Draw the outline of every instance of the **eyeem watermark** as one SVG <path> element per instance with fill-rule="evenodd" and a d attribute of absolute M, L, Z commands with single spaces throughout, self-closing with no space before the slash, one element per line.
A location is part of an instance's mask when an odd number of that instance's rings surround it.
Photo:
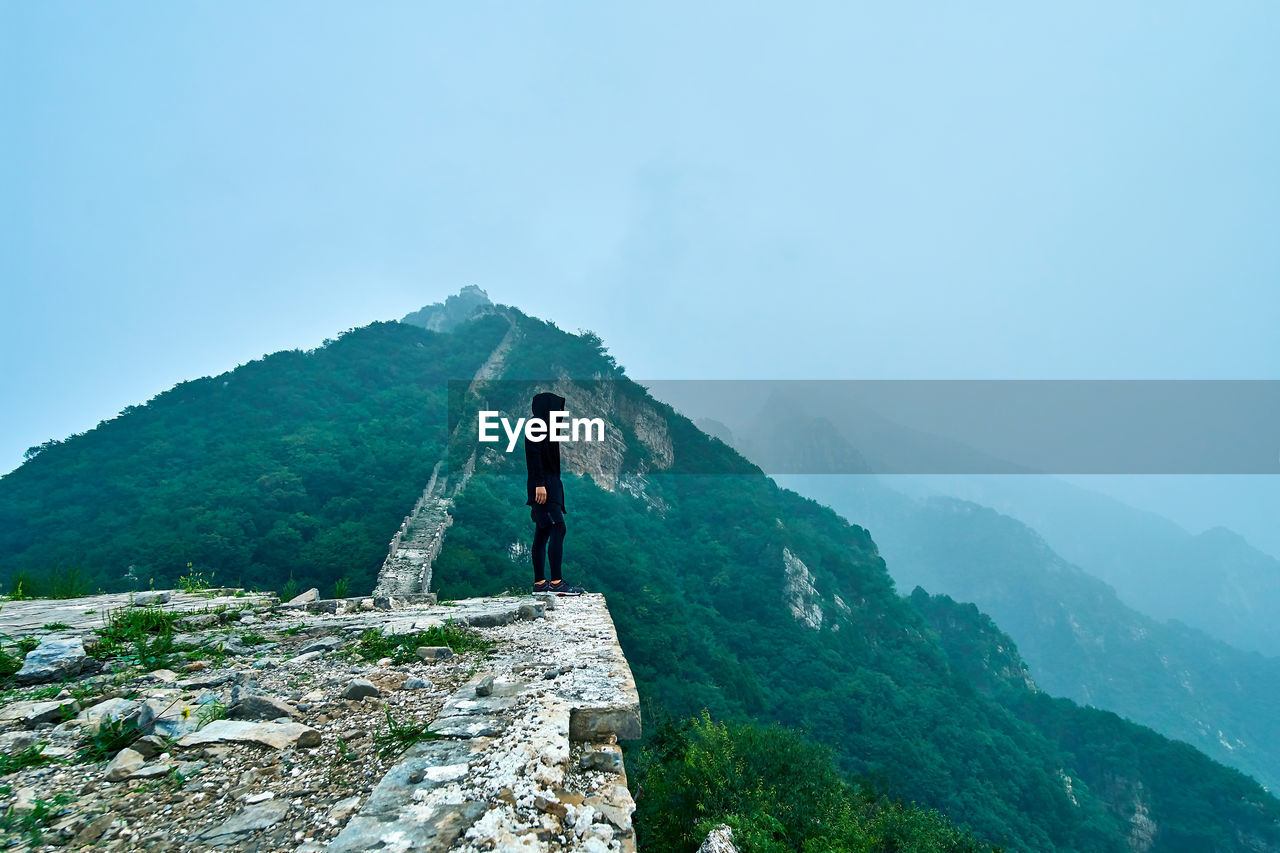
<path fill-rule="evenodd" d="M 512 452 L 522 431 L 527 441 L 537 442 L 546 439 L 557 442 L 604 441 L 604 420 L 600 418 L 570 418 L 565 411 L 551 411 L 549 422 L 539 418 L 518 418 L 514 426 L 499 411 L 481 410 L 478 416 L 478 441 L 483 442 L 498 442 L 503 437 L 496 432 L 500 427 L 508 439 L 507 452 Z"/>

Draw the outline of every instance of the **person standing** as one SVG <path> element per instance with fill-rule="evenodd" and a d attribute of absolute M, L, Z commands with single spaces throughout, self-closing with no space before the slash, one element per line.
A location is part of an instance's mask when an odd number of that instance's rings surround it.
<path fill-rule="evenodd" d="M 550 412 L 564 411 L 565 398 L 550 392 L 540 392 L 532 398 L 532 414 L 547 426 L 542 438 L 534 442 L 525 437 L 525 456 L 527 471 L 527 505 L 531 507 L 531 519 L 535 525 L 531 554 L 535 577 L 533 588 L 534 593 L 549 592 L 562 596 L 583 594 L 584 589 L 568 584 L 562 577 L 563 542 L 566 534 L 564 489 L 560 476 L 560 443 L 550 439 Z M 551 577 L 545 576 L 548 568 Z"/>

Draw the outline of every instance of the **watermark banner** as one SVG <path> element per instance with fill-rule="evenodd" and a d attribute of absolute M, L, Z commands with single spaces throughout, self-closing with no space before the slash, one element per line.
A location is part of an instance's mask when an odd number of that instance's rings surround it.
<path fill-rule="evenodd" d="M 451 453 L 516 448 L 512 435 L 527 429 L 532 395 L 545 390 L 565 398 L 565 435 L 572 435 L 575 418 L 593 426 L 577 431 L 577 439 L 618 443 L 657 435 L 672 415 L 664 403 L 771 474 L 1280 474 L 1280 380 L 765 380 L 561 380 L 547 382 L 505 380 L 485 383 L 450 383 Z M 488 412 L 489 435 L 501 440 L 481 442 L 481 412 Z"/>

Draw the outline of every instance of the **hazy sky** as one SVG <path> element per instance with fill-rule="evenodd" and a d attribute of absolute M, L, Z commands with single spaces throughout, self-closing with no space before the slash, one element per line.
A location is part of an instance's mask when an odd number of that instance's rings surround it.
<path fill-rule="evenodd" d="M 220 372 L 279 348 L 311 347 L 349 327 L 397 317 L 469 284 L 568 329 L 595 329 L 634 377 L 1280 378 L 1280 7 L 1273 3 L 921 4 L 704 4 L 268 3 L 26 3 L 0 2 L 0 472 L 17 464 L 25 447 L 82 430 L 185 379 Z"/>

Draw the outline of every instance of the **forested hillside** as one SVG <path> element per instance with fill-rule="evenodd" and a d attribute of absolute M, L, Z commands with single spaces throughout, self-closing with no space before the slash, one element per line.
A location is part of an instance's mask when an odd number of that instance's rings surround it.
<path fill-rule="evenodd" d="M 5 592 L 47 594 L 172 587 L 195 572 L 207 582 L 278 589 L 288 583 L 326 588 L 346 576 L 352 591 L 371 589 L 391 536 L 444 449 L 448 379 L 469 379 L 508 327 L 499 317 L 487 317 L 470 324 L 466 335 L 445 335 L 398 323 L 379 323 L 353 330 L 315 350 L 278 352 L 219 376 L 185 382 L 87 432 L 45 445 L 18 469 L 0 479 L 0 584 Z"/>
<path fill-rule="evenodd" d="M 948 498 L 913 499 L 878 484 L 873 478 L 804 477 L 788 479 L 794 487 L 871 526 L 896 578 L 906 588 L 917 586 L 979 604 L 1017 643 L 1036 680 L 1048 693 L 1113 711 L 1201 749 L 1218 760 L 1252 775 L 1273 790 L 1280 781 L 1280 724 L 1272 710 L 1280 700 L 1280 660 L 1238 649 L 1178 622 L 1160 622 L 1128 608 L 1108 585 L 1060 557 L 1038 534 L 1018 521 L 983 506 Z"/>

